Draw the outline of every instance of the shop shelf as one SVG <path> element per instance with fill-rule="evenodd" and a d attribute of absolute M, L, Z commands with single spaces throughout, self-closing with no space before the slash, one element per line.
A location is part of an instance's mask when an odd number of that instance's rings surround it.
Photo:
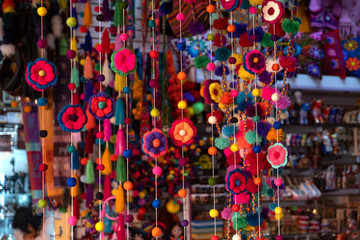
<path fill-rule="evenodd" d="M 360 195 L 360 189 L 358 188 L 354 188 L 350 189 L 342 189 L 330 191 L 323 192 L 321 197 L 338 196 L 349 196 Z"/>

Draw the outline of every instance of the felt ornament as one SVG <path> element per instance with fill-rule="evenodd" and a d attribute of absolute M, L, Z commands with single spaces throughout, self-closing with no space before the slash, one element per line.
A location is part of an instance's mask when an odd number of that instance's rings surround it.
<path fill-rule="evenodd" d="M 244 192 L 246 192 L 246 182 L 248 177 L 247 176 L 241 169 L 235 168 L 235 169 L 227 173 L 226 178 L 225 176 L 226 182 L 226 189 L 233 194 L 238 195 Z"/>
<path fill-rule="evenodd" d="M 83 19 L 83 25 L 89 28 L 90 26 L 91 28 L 92 22 L 92 12 L 91 7 L 89 1 L 87 1 L 84 8 Z"/>
<path fill-rule="evenodd" d="M 281 3 L 281 2 L 273 0 L 265 0 L 265 2 L 263 2 L 261 11 L 262 13 L 262 18 L 264 22 L 271 24 L 275 24 L 281 20 L 285 13 L 285 11 Z"/>
<path fill-rule="evenodd" d="M 88 186 L 86 192 L 86 207 L 89 208 L 90 204 L 92 204 L 94 193 L 93 194 L 93 189 L 91 184 L 88 184 Z"/>
<path fill-rule="evenodd" d="M 104 151 L 104 152 L 102 156 L 102 164 L 103 164 L 105 168 L 100 172 L 104 175 L 109 175 L 112 171 L 112 162 L 110 156 L 111 155 L 109 150 L 107 147 Z"/>
<path fill-rule="evenodd" d="M 85 79 L 90 80 L 94 77 L 93 72 L 93 67 L 90 55 L 87 55 L 85 59 L 84 69 L 83 71 L 83 75 Z"/>
<path fill-rule="evenodd" d="M 73 197 L 73 215 L 76 219 L 80 219 L 80 212 L 78 199 L 77 197 Z"/>
<path fill-rule="evenodd" d="M 233 11 L 239 4 L 239 0 L 221 0 L 220 2 L 223 7 L 226 11 Z M 240 3 L 241 5 L 241 0 Z"/>
<path fill-rule="evenodd" d="M 121 183 L 124 183 L 126 180 L 126 168 L 124 158 L 121 156 L 119 156 L 117 160 L 116 167 L 116 180 Z"/>
<path fill-rule="evenodd" d="M 116 102 L 115 111 L 115 125 L 124 124 L 125 114 L 125 109 L 123 100 L 119 97 L 118 98 Z"/>
<path fill-rule="evenodd" d="M 211 104 L 215 104 L 220 102 L 223 93 L 222 92 L 222 91 L 219 80 L 214 80 L 208 79 L 204 81 L 203 94 L 205 99 L 205 103 L 210 105 Z"/>
<path fill-rule="evenodd" d="M 210 61 L 209 57 L 207 55 L 203 55 L 201 56 L 197 56 L 194 60 L 194 64 L 195 68 L 199 69 L 201 68 L 205 68 Z"/>
<path fill-rule="evenodd" d="M 87 130 L 88 129 L 89 130 L 90 129 L 94 129 L 96 126 L 95 118 L 94 117 L 87 108 L 86 113 L 86 115 L 88 120 L 85 126 Z"/>
<path fill-rule="evenodd" d="M 78 61 L 78 57 L 77 42 L 75 35 L 71 40 L 71 50 L 75 51 L 76 55 L 77 56 L 73 59 L 76 61 Z"/>
<path fill-rule="evenodd" d="M 88 129 L 87 133 L 86 134 L 85 141 L 85 145 L 84 149 L 85 153 L 89 154 L 92 153 L 93 153 L 93 138 L 92 129 Z"/>
<path fill-rule="evenodd" d="M 75 186 L 71 188 L 70 192 L 70 196 L 72 197 L 76 197 L 79 196 L 80 192 L 80 183 L 78 178 L 75 172 L 72 176 L 72 177 L 76 179 L 76 184 Z"/>
<path fill-rule="evenodd" d="M 248 53 L 245 56 L 245 63 L 244 67 L 245 67 L 249 70 L 254 73 L 260 74 L 261 73 L 265 70 L 266 66 L 265 63 L 265 58 L 264 54 L 260 53 L 259 50 L 253 49 L 255 50 L 252 50 Z"/>
<path fill-rule="evenodd" d="M 104 196 L 104 200 L 107 199 L 112 196 L 111 189 L 111 179 L 110 175 L 108 175 L 105 177 L 104 186 L 104 190 L 103 192 Z"/>
<path fill-rule="evenodd" d="M 85 172 L 86 180 L 84 181 L 88 184 L 92 184 L 95 183 L 94 167 L 92 161 L 90 160 L 89 159 L 86 165 Z"/>
<path fill-rule="evenodd" d="M 114 75 L 109 66 L 109 62 L 107 58 L 106 58 L 103 65 L 102 72 L 103 70 L 102 74 L 104 75 L 105 79 L 101 84 L 106 87 L 109 86 L 109 83 L 114 80 Z"/>
<path fill-rule="evenodd" d="M 34 61 L 27 64 L 25 76 L 27 82 L 35 91 L 40 91 L 54 87 L 58 80 L 58 77 L 59 73 L 57 68 L 54 63 L 51 62 L 44 58 L 39 58 Z"/>
<path fill-rule="evenodd" d="M 71 158 L 72 156 L 72 164 L 71 169 L 78 170 L 80 167 L 79 156 L 79 152 L 76 150 L 72 153 Z"/>
<path fill-rule="evenodd" d="M 121 76 L 126 76 L 129 74 L 133 73 L 136 69 L 136 56 L 130 49 L 126 48 L 123 48 L 118 51 L 113 52 L 111 56 L 111 67 L 113 71 Z"/>
<path fill-rule="evenodd" d="M 102 49 L 101 47 L 101 53 L 104 54 L 109 54 L 111 53 L 110 42 L 109 34 L 106 28 L 105 28 L 104 32 L 103 32 L 101 45 Z M 108 58 L 104 59 L 107 60 L 107 59 Z"/>
<path fill-rule="evenodd" d="M 114 112 L 114 99 L 110 97 L 104 92 L 100 92 L 97 94 L 92 96 L 89 100 L 89 112 L 98 120 L 103 120 L 107 118 L 111 118 L 113 116 Z"/>
<path fill-rule="evenodd" d="M 79 89 L 80 83 L 79 85 L 80 81 L 79 71 L 78 68 L 75 66 L 74 66 L 71 73 L 71 82 L 75 84 L 77 89 L 78 87 Z"/>
<path fill-rule="evenodd" d="M 59 113 L 57 117 L 58 122 L 63 131 L 68 132 L 77 132 L 81 131 L 87 122 L 88 121 L 84 108 L 80 105 L 66 105 Z"/>
<path fill-rule="evenodd" d="M 285 32 L 290 33 L 294 35 L 296 35 L 298 32 L 300 27 L 300 23 L 298 21 L 294 21 L 288 18 L 286 18 L 282 23 L 282 28 Z"/>
<path fill-rule="evenodd" d="M 55 15 L 53 16 L 52 16 L 51 20 L 52 32 L 55 38 L 60 38 L 62 36 L 63 32 L 63 25 L 62 20 L 60 15 Z"/>
<path fill-rule="evenodd" d="M 110 141 L 110 139 L 112 135 L 112 129 L 110 119 L 105 119 L 104 122 L 104 138 L 103 138 L 106 142 Z"/>
<path fill-rule="evenodd" d="M 283 70 L 283 69 L 280 64 L 279 61 L 279 59 L 275 59 L 269 58 L 266 60 L 266 71 L 270 73 L 276 73 Z"/>
<path fill-rule="evenodd" d="M 125 211 L 125 205 L 124 192 L 123 188 L 121 184 L 119 184 L 118 189 L 116 191 L 115 207 L 115 211 L 120 214 Z"/>
<path fill-rule="evenodd" d="M 119 128 L 117 132 L 116 138 L 115 151 L 115 155 L 119 156 L 122 155 L 123 151 L 126 150 L 126 143 L 125 136 L 124 132 L 122 128 Z"/>

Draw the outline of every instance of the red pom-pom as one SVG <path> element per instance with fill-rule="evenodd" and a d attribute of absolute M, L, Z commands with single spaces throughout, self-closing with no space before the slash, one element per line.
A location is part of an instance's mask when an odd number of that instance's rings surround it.
<path fill-rule="evenodd" d="M 82 200 L 85 200 L 86 198 L 86 193 L 81 193 L 80 197 L 81 197 Z"/>
<path fill-rule="evenodd" d="M 157 58 L 159 55 L 158 51 L 152 50 L 152 52 L 151 50 L 149 54 L 150 58 Z"/>
<path fill-rule="evenodd" d="M 219 237 L 215 235 L 213 235 L 210 240 L 219 240 Z"/>
<path fill-rule="evenodd" d="M 246 189 L 251 193 L 257 193 L 258 191 L 258 186 L 254 183 L 254 179 L 253 178 L 249 178 L 246 183 Z"/>
<path fill-rule="evenodd" d="M 88 158 L 82 158 L 81 160 L 81 164 L 84 165 L 86 165 L 88 161 Z"/>
<path fill-rule="evenodd" d="M 228 19 L 224 18 L 217 18 L 219 19 L 215 19 L 213 22 L 213 27 L 218 30 L 226 30 L 226 29 L 228 25 Z"/>
<path fill-rule="evenodd" d="M 137 218 L 140 222 L 141 221 L 144 219 L 144 215 L 139 213 L 138 215 L 137 213 Z"/>
<path fill-rule="evenodd" d="M 96 158 L 96 164 L 100 164 L 101 160 L 101 158 Z"/>
<path fill-rule="evenodd" d="M 106 167 L 102 164 L 98 164 L 100 165 L 97 165 L 97 170 L 100 171 L 104 170 L 105 168 Z"/>
<path fill-rule="evenodd" d="M 218 32 L 215 36 L 213 45 L 217 47 L 225 46 L 227 41 L 227 39 L 225 35 L 223 34 L 224 35 L 220 35 Z"/>
<path fill-rule="evenodd" d="M 112 35 L 116 35 L 117 33 L 117 28 L 114 26 L 113 26 L 109 28 L 109 33 Z"/>
<path fill-rule="evenodd" d="M 81 34 L 82 33 L 86 33 L 88 30 L 89 29 L 85 26 L 81 26 L 80 29 Z"/>
<path fill-rule="evenodd" d="M 69 83 L 68 85 L 68 89 L 72 91 L 75 90 L 76 86 L 74 83 Z"/>
<path fill-rule="evenodd" d="M 147 208 L 142 207 L 140 208 L 139 209 L 139 214 L 145 214 L 147 212 L 146 209 Z"/>
<path fill-rule="evenodd" d="M 240 206 L 238 204 L 234 204 L 233 206 L 232 204 L 232 211 L 234 212 L 238 212 L 240 210 Z"/>
<path fill-rule="evenodd" d="M 270 26 L 268 32 L 272 35 L 274 34 L 280 37 L 283 37 L 285 35 L 285 31 L 283 30 L 281 24 L 283 23 L 279 22 L 275 24 L 270 24 Z M 275 34 L 274 31 L 274 26 L 275 28 Z"/>
<path fill-rule="evenodd" d="M 242 47 L 249 47 L 253 46 L 253 42 L 250 41 L 249 37 L 247 32 L 243 34 L 240 37 L 239 41 L 239 45 Z"/>
<path fill-rule="evenodd" d="M 282 56 L 284 57 L 280 57 L 279 62 L 281 67 L 289 69 L 287 70 L 291 72 L 292 72 L 296 70 L 296 58 L 294 57 L 286 56 Z"/>
<path fill-rule="evenodd" d="M 105 138 L 104 137 L 104 132 L 100 131 L 96 133 L 96 138 L 101 139 Z"/>
<path fill-rule="evenodd" d="M 95 6 L 94 9 L 95 12 L 99 12 L 100 9 L 102 9 L 98 6 Z"/>
<path fill-rule="evenodd" d="M 117 155 L 113 154 L 110 156 L 111 161 L 117 161 L 118 157 Z"/>
<path fill-rule="evenodd" d="M 251 150 L 246 154 L 245 161 L 245 165 L 247 166 L 247 170 L 250 171 L 252 175 L 257 175 L 257 164 L 258 162 L 259 171 L 261 171 L 264 169 L 268 169 L 272 167 L 266 159 L 266 153 L 261 152 L 258 154 L 256 154 Z M 258 155 L 258 157 L 256 156 Z"/>
<path fill-rule="evenodd" d="M 243 161 L 241 157 L 240 156 L 239 152 L 231 152 L 231 153 L 226 159 L 227 164 L 231 166 L 232 165 L 234 165 L 234 157 L 236 157 L 236 165 L 241 165 Z"/>

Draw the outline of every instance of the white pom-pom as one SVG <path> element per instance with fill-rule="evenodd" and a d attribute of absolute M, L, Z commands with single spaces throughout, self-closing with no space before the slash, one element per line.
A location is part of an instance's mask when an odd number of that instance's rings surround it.
<path fill-rule="evenodd" d="M 15 45 L 11 44 L 3 44 L 0 46 L 0 50 L 3 56 L 10 57 L 14 55 L 15 55 Z"/>
<path fill-rule="evenodd" d="M 86 183 L 86 176 L 85 175 L 81 175 L 80 178 L 80 182 L 85 183 Z"/>
<path fill-rule="evenodd" d="M 47 35 L 47 46 L 50 48 L 48 49 L 55 50 L 55 38 L 54 34 L 50 33 Z"/>
<path fill-rule="evenodd" d="M 233 234 L 232 240 L 241 240 L 241 236 L 239 234 L 235 234 L 234 236 Z"/>
<path fill-rule="evenodd" d="M 277 102 L 280 98 L 279 94 L 277 93 L 273 93 L 271 97 L 272 101 L 273 101 Z"/>
<path fill-rule="evenodd" d="M 55 38 L 60 38 L 63 34 L 63 27 L 62 20 L 60 15 L 56 15 L 52 17 L 51 21 L 52 27 L 52 31 L 54 35 Z"/>
<path fill-rule="evenodd" d="M 216 124 L 217 122 L 217 118 L 215 116 L 211 116 L 208 118 L 208 122 L 212 125 Z"/>
<path fill-rule="evenodd" d="M 186 132 L 183 128 L 182 131 L 181 129 L 179 133 L 180 135 L 181 136 L 185 136 L 186 134 Z"/>

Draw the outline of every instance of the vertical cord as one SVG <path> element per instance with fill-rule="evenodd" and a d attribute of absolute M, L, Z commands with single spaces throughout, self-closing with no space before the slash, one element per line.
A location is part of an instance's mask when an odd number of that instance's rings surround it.
<path fill-rule="evenodd" d="M 45 200 L 45 171 L 42 171 L 42 199 Z M 41 111 L 42 125 L 42 129 L 46 128 L 45 127 L 45 121 L 44 123 L 45 115 L 45 106 L 41 107 L 38 109 Z M 43 215 L 42 218 L 43 226 L 42 228 L 43 240 L 45 240 L 45 227 L 44 229 L 45 223 L 45 207 L 43 207 L 42 210 Z M 46 164 L 45 159 L 45 151 L 44 142 L 45 144 L 44 138 L 41 138 L 42 150 L 42 164 Z M 43 33 L 43 16 L 41 16 L 41 40 L 44 38 Z M 41 58 L 45 57 L 44 56 L 44 48 L 41 48 Z M 42 90 L 42 98 L 44 98 L 44 90 Z M 41 7 L 43 7 L 43 0 L 41 0 Z"/>
<path fill-rule="evenodd" d="M 101 139 L 99 139 L 98 144 L 98 153 L 99 165 L 103 164 L 102 163 L 101 152 Z M 102 54 L 100 50 L 99 52 L 99 73 L 101 76 L 102 72 Z M 99 192 L 102 192 L 101 179 L 101 170 L 99 170 L 98 173 L 98 184 Z M 102 42 L 101 34 L 102 30 L 101 27 L 101 23 L 102 22 L 98 21 L 99 33 L 99 43 L 101 46 Z M 99 14 L 103 13 L 102 12 L 101 7 L 101 0 L 98 0 Z M 101 122 L 99 119 L 98 126 L 98 131 L 101 132 Z M 99 200 L 99 213 L 101 213 L 101 210 L 102 200 Z M 102 214 L 99 214 L 99 221 L 102 222 Z M 102 240 L 104 234 L 100 233 L 100 238 L 98 239 Z M 102 92 L 102 83 L 99 84 L 100 88 L 100 92 Z"/>
<path fill-rule="evenodd" d="M 74 217 L 73 206 L 74 206 L 73 199 L 73 186 L 71 189 L 72 196 L 71 197 L 70 216 Z M 71 178 L 73 175 L 73 153 L 71 153 L 70 160 L 70 172 Z M 70 27 L 70 49 L 74 48 L 73 47 L 72 43 L 73 43 L 72 39 L 73 35 L 73 29 L 74 28 Z M 72 75 L 73 63 L 73 59 L 70 59 L 70 82 L 72 82 Z M 74 227 L 71 223 L 70 229 L 71 227 L 71 233 L 70 231 L 71 239 L 72 240 L 74 239 Z M 70 8 L 69 6 L 70 13 L 70 17 L 73 17 L 72 11 L 73 5 L 72 0 L 70 0 Z M 73 92 L 74 91 L 70 90 L 71 98 L 71 104 L 73 104 Z M 72 132 L 70 133 L 71 139 L 71 147 L 73 144 L 73 136 Z"/>

